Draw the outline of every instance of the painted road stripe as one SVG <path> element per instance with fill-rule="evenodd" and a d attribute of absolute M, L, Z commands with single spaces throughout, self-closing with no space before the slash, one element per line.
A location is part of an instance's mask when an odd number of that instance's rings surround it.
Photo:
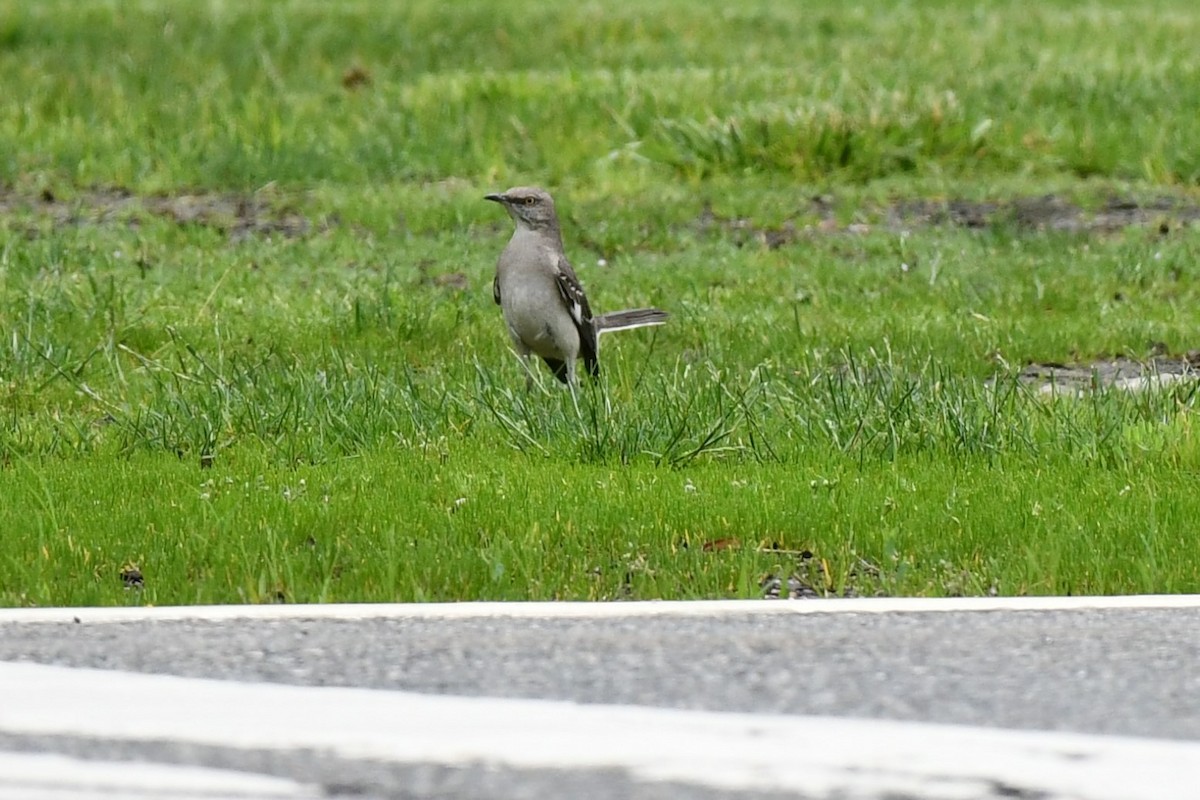
<path fill-rule="evenodd" d="M 1130 595 L 1126 596 L 922 598 L 864 598 L 842 599 L 596 602 L 481 602 L 410 604 L 216 605 L 205 606 L 0 609 L 0 623 L 95 623 L 151 621 L 198 621 L 306 619 L 321 620 L 501 618 L 547 619 L 554 618 L 623 618 L 657 616 L 713 616 L 759 614 L 850 614 L 1018 611 L 1128 610 L 1135 609 L 1200 609 L 1200 595 Z"/>
<path fill-rule="evenodd" d="M 585 705 L 556 701 L 426 696 L 393 691 L 230 682 L 0 662 L 0 733 L 23 735 L 70 735 L 128 741 L 163 740 L 209 746 L 277 750 L 310 749 L 343 758 L 455 767 L 482 763 L 518 769 L 619 769 L 635 782 L 669 781 L 731 790 L 800 792 L 817 797 L 907 796 L 953 800 L 993 795 L 1094 800 L 1194 800 L 1200 780 L 1200 743 L 1038 732 L 1034 733 L 928 724 Z"/>
<path fill-rule="evenodd" d="M 283 779 L 229 771 L 183 766 L 88 760 L 43 753 L 0 753 L 0 800 L 107 800 L 165 798 L 176 800 L 317 800 L 325 795 L 317 789 Z"/>

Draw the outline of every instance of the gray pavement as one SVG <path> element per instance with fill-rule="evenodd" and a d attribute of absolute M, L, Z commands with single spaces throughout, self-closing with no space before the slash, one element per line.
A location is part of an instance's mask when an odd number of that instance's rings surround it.
<path fill-rule="evenodd" d="M 829 715 L 1200 740 L 1200 609 L 1130 610 L 852 614 L 720 618 L 367 620 L 111 623 L 102 624 L 0 625 L 0 660 L 320 686 L 335 685 L 475 696 L 539 698 L 710 710 Z"/>
<path fill-rule="evenodd" d="M 1200 741 L 1200 608 L 913 612 L 605 618 L 423 618 L 164 621 L 0 624 L 0 660 L 302 686 L 356 687 L 463 696 L 533 698 L 695 710 L 865 718 Z M 329 796 L 429 798 L 598 797 L 747 797 L 744 791 L 668 781 L 645 782 L 613 769 L 518 769 L 498 764 L 397 763 L 345 758 L 334 753 L 210 746 L 168 741 L 117 741 L 91 735 L 36 735 L 5 732 L 0 708 L 0 751 L 217 768 L 285 778 Z M 1022 798 L 1022 786 L 987 780 L 954 798 Z M 22 796 L 27 786 L 7 787 L 0 775 L 0 800 Z M 755 797 L 830 797 L 835 795 L 765 792 Z M 861 795 L 916 800 L 925 794 Z"/>

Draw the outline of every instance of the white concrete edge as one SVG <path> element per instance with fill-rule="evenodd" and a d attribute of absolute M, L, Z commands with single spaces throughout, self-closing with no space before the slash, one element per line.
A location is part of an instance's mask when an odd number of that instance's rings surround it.
<path fill-rule="evenodd" d="M 215 800 L 219 798 L 236 798 L 240 800 L 317 800 L 325 795 L 319 789 L 284 779 L 256 774 L 201 767 L 84 759 L 48 753 L 16 752 L 0 752 L 0 800 L 64 800 L 111 800 L 130 797 L 148 798 L 169 796 L 173 800 Z"/>
<path fill-rule="evenodd" d="M 174 742 L 225 748 L 324 753 L 346 759 L 461 767 L 484 765 L 537 770 L 617 769 L 639 784 L 666 781 L 728 789 L 796 792 L 808 797 L 921 797 L 930 800 L 960 800 L 994 796 L 999 785 L 1015 796 L 1081 800 L 1193 800 L 1200 777 L 1200 743 L 1060 733 L 1012 731 L 935 724 L 577 704 L 559 701 L 429 696 L 397 691 L 246 683 L 0 662 L 0 732 L 15 735 L 98 737 L 104 740 Z"/>
<path fill-rule="evenodd" d="M 147 621 L 324 620 L 507 618 L 538 619 L 615 619 L 641 617 L 724 616 L 775 614 L 856 614 L 1161 609 L 1200 609 L 1200 595 L 1128 595 L 1124 596 L 924 598 L 860 598 L 838 599 L 598 602 L 473 602 L 451 603 L 223 605 L 147 607 L 74 607 L 0 609 L 0 624 L 67 623 L 113 623 Z"/>

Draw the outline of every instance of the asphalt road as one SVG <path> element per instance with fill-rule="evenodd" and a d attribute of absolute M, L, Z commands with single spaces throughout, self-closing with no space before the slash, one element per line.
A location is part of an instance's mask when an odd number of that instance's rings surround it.
<path fill-rule="evenodd" d="M 348 686 L 458 695 L 535 698 L 723 711 L 829 715 L 1142 736 L 1200 739 L 1200 608 L 1127 611 L 981 612 L 697 618 L 571 619 L 433 619 L 194 622 L 0 626 L 0 660 L 316 686 Z"/>
<path fill-rule="evenodd" d="M 291 686 L 360 688 L 470 697 L 521 698 L 749 714 L 772 720 L 778 715 L 810 715 L 1200 741 L 1200 608 L 782 614 L 592 618 L 413 618 L 0 624 L 0 660 Z M 644 784 L 617 770 L 525 770 L 494 765 L 387 764 L 375 759 L 356 761 L 324 753 L 108 739 L 91 733 L 50 735 L 6 729 L 0 707 L 0 750 L 45 752 L 122 761 L 132 757 L 285 776 L 323 793 L 415 797 L 542 797 L 564 793 L 597 797 L 742 797 L 736 789 L 663 781 Z M 964 791 L 963 797 L 1013 797 L 1018 787 L 996 785 Z M 754 791 L 755 797 L 833 795 Z"/>

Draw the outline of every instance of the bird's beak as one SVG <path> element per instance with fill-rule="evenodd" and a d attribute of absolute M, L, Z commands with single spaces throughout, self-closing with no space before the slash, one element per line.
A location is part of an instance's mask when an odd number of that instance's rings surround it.
<path fill-rule="evenodd" d="M 499 203 L 503 203 L 505 199 L 504 195 L 500 194 L 489 194 L 484 197 L 485 200 L 487 200 Z"/>

